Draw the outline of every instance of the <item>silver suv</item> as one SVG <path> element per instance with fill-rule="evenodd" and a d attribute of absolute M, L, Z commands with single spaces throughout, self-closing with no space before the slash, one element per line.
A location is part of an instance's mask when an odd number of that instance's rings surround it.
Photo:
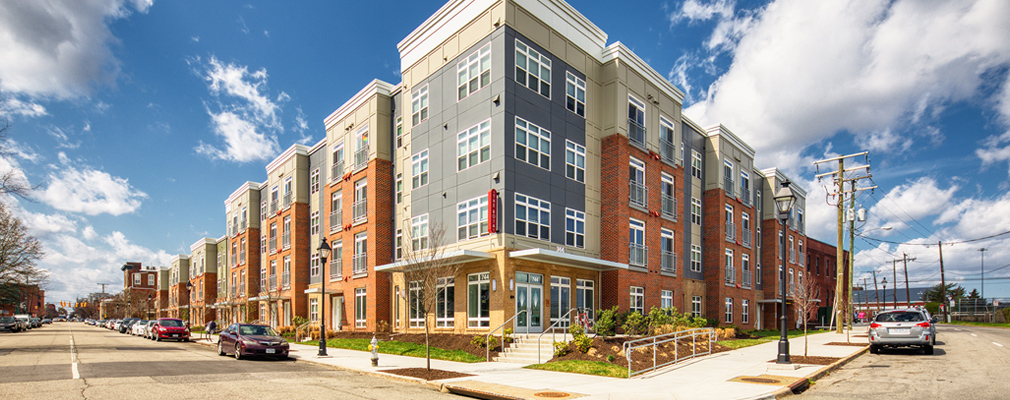
<path fill-rule="evenodd" d="M 899 309 L 880 313 L 875 316 L 868 329 L 868 335 L 871 353 L 877 354 L 882 347 L 900 347 L 917 346 L 923 349 L 924 354 L 930 355 L 934 352 L 936 319 L 928 317 L 926 313 L 915 309 Z"/>

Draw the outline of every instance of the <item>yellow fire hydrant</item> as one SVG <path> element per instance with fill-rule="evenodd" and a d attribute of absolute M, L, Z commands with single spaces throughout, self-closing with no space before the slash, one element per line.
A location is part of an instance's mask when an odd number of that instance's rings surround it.
<path fill-rule="evenodd" d="M 374 334 L 368 349 L 371 351 L 371 363 L 372 367 L 378 367 L 378 342 Z"/>

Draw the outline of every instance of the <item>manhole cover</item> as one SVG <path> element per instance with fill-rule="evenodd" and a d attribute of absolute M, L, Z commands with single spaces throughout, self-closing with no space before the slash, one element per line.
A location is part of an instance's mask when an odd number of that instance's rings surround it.
<path fill-rule="evenodd" d="M 773 379 L 764 378 L 750 377 L 743 377 L 739 379 L 746 382 L 763 383 L 777 383 L 780 381 Z"/>
<path fill-rule="evenodd" d="M 538 392 L 533 395 L 537 397 L 556 398 L 563 398 L 568 397 L 571 395 L 570 394 L 562 392 Z"/>

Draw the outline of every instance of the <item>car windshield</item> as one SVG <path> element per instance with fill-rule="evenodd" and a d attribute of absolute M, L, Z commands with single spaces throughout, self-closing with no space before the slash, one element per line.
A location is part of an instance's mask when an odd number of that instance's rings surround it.
<path fill-rule="evenodd" d="M 878 315 L 875 320 L 877 322 L 915 322 L 924 321 L 924 318 L 922 314 L 918 312 L 891 312 Z"/>
<path fill-rule="evenodd" d="M 13 317 L 7 316 L 3 316 L 5 317 L 0 317 L 0 322 L 13 322 L 15 321 Z"/>
<path fill-rule="evenodd" d="M 254 335 L 273 336 L 277 336 L 275 332 L 271 328 L 267 326 L 244 325 L 239 327 L 239 333 L 242 335 Z"/>
<path fill-rule="evenodd" d="M 160 325 L 168 327 L 179 327 L 183 326 L 182 322 L 179 320 L 161 320 L 159 323 Z"/>

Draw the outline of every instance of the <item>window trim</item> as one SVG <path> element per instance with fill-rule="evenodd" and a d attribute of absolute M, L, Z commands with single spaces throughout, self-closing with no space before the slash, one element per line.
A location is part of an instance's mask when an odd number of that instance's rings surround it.
<path fill-rule="evenodd" d="M 566 96 L 566 109 L 584 118 L 586 113 L 586 106 L 585 101 L 587 92 L 586 91 L 587 87 L 585 81 L 569 71 L 566 71 L 566 88 L 565 92 Z M 568 91 L 570 85 L 575 93 L 574 98 Z M 580 113 L 577 111 L 580 104 L 582 105 L 582 112 Z M 568 99 L 573 101 L 570 109 Z M 581 89 L 582 101 L 579 100 L 579 95 Z"/>
<path fill-rule="evenodd" d="M 514 196 L 514 228 L 513 233 L 519 236 L 523 236 L 535 239 L 551 241 L 551 227 L 550 223 L 551 213 L 551 203 L 541 199 L 516 192 Z M 529 217 L 529 212 L 531 208 L 536 210 L 538 214 L 535 222 L 530 222 Z M 518 210 L 520 206 L 525 207 L 526 211 L 527 219 L 520 220 Z M 529 224 L 535 224 L 537 232 L 536 236 L 529 236 Z M 523 228 L 524 234 L 518 234 L 520 222 L 526 225 Z M 546 211 L 546 216 L 548 220 L 546 224 L 542 221 L 541 214 Z M 543 227 L 547 228 L 546 237 L 542 237 Z M 537 203 L 531 206 L 530 199 Z"/>
<path fill-rule="evenodd" d="M 585 213 L 582 211 L 570 208 L 566 208 L 565 213 L 565 245 L 580 248 L 585 248 Z M 569 230 L 569 220 L 573 221 L 572 226 L 573 230 Z M 573 240 L 569 242 L 569 236 L 570 234 Z M 581 237 L 582 245 L 578 244 Z"/>
<path fill-rule="evenodd" d="M 492 60 L 491 43 L 489 42 L 466 56 L 457 64 L 456 75 L 457 103 L 479 91 L 485 87 L 490 85 L 491 81 Z M 469 76 L 471 68 L 471 64 L 477 64 L 477 77 Z M 476 79 L 477 89 L 470 90 L 470 81 Z M 487 71 L 482 67 L 483 61 L 485 54 L 487 57 Z M 466 81 L 461 86 L 460 81 L 463 74 L 466 74 Z M 461 91 L 462 87 L 467 87 L 465 96 Z M 485 72 L 487 72 L 487 83 L 483 79 Z"/>
<path fill-rule="evenodd" d="M 425 84 L 411 92 L 411 118 L 412 126 L 416 126 L 421 123 L 428 120 L 430 113 L 429 109 L 430 97 L 428 90 L 428 84 Z M 415 123 L 415 114 L 417 116 L 417 120 Z"/>
<path fill-rule="evenodd" d="M 411 166 L 412 190 L 428 185 L 429 180 L 428 174 L 430 166 L 429 159 L 429 149 L 426 148 L 411 156 Z M 415 168 L 417 172 L 415 175 Z"/>
<path fill-rule="evenodd" d="M 551 58 L 544 53 L 537 50 L 528 45 L 517 38 L 515 41 L 515 53 L 514 62 L 516 69 L 514 77 L 517 83 L 551 100 L 551 90 L 553 86 L 552 70 L 553 64 Z M 538 82 L 537 88 L 535 89 L 529 86 L 531 81 L 529 78 L 531 74 L 529 66 L 531 62 L 536 63 L 538 68 L 538 72 L 541 72 L 546 68 L 547 72 L 547 80 L 545 81 L 541 73 L 535 75 Z M 525 66 L 519 66 L 520 52 L 528 62 Z M 531 53 L 537 54 L 535 58 Z M 519 76 L 523 76 L 521 82 Z M 521 45 L 525 50 L 520 49 Z M 521 68 L 522 74 L 519 73 Z M 547 93 L 544 94 L 545 88 Z"/>
<path fill-rule="evenodd" d="M 551 132 L 516 115 L 514 137 L 515 145 L 514 158 L 521 161 L 548 171 L 551 171 Z M 537 138 L 537 149 L 531 150 L 529 143 L 531 137 Z M 536 164 L 529 161 L 529 154 L 531 151 L 536 154 Z M 525 138 L 525 143 L 520 144 L 518 139 L 520 134 L 521 129 Z M 522 146 L 523 158 L 519 158 L 520 146 Z M 546 153 L 543 149 L 544 141 L 546 141 L 547 148 Z M 546 167 L 540 164 L 544 162 L 544 156 L 546 156 Z"/>
<path fill-rule="evenodd" d="M 457 172 L 460 172 L 483 163 L 489 161 L 491 157 L 491 144 L 492 140 L 491 127 L 491 120 L 487 119 L 462 131 L 457 134 Z M 476 139 L 477 148 L 473 149 L 469 148 L 470 142 L 474 139 Z M 471 162 L 471 158 L 476 158 L 476 162 Z M 460 164 L 466 162 L 466 167 Z"/>
<path fill-rule="evenodd" d="M 565 158 L 566 167 L 565 170 L 566 177 L 581 183 L 585 183 L 586 147 L 567 139 L 566 139 Z M 574 163 L 569 161 L 569 154 L 572 154 L 572 156 Z M 581 171 L 581 179 L 579 179 L 579 174 Z M 582 166 L 579 166 L 580 158 Z"/>

